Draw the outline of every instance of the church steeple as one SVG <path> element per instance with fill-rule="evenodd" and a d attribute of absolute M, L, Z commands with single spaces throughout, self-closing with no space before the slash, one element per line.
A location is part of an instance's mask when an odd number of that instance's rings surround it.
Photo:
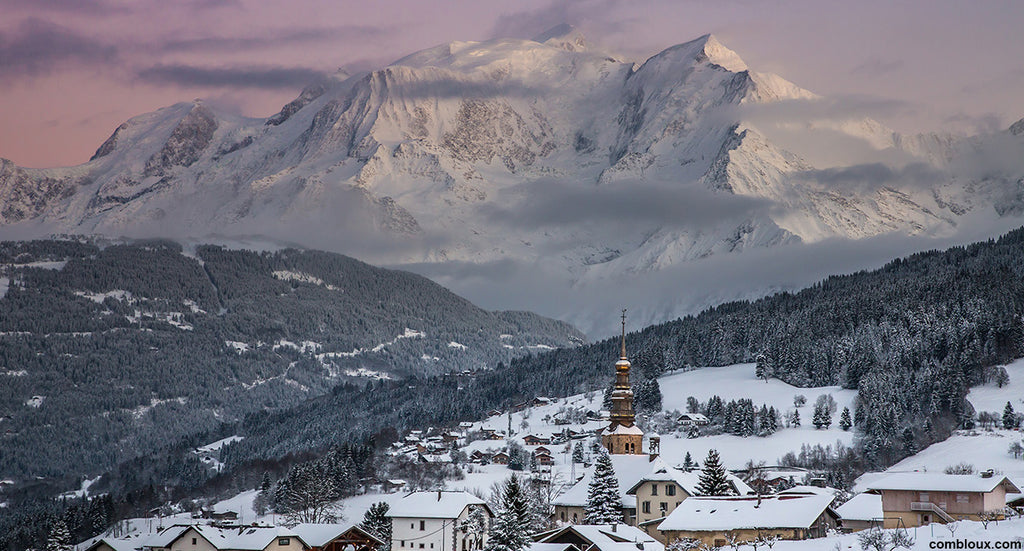
<path fill-rule="evenodd" d="M 622 313 L 622 327 L 620 357 L 615 365 L 616 377 L 612 397 L 612 405 L 609 418 L 610 422 L 602 436 L 602 442 L 611 454 L 641 454 L 643 433 L 639 427 L 635 426 L 635 416 L 632 405 L 633 399 L 633 393 L 629 379 L 629 372 L 631 365 L 627 357 L 625 345 L 625 329 L 626 309 Z"/>

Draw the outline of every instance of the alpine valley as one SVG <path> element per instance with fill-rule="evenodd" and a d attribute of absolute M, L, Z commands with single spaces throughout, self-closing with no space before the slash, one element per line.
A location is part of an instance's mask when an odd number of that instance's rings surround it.
<path fill-rule="evenodd" d="M 31 170 L 0 159 L 0 220 L 5 238 L 39 237 L 55 233 L 229 241 L 253 238 L 351 254 L 369 262 L 412 269 L 485 306 L 526 308 L 571 321 L 586 332 L 609 333 L 607 289 L 711 260 L 892 235 L 954 239 L 982 223 L 1003 228 L 1024 211 L 1024 120 L 1005 130 L 981 136 L 900 135 L 869 118 L 846 99 L 823 98 L 778 76 L 749 69 L 739 56 L 709 35 L 671 47 L 639 63 L 593 47 L 576 29 L 562 25 L 534 38 L 449 43 L 414 53 L 380 69 L 356 74 L 338 73 L 306 87 L 298 97 L 269 118 L 246 118 L 222 112 L 198 100 L 140 115 L 119 126 L 85 165 Z M 658 285 L 635 285 L 629 300 L 637 323 L 663 321 L 725 299 L 763 294 L 773 287 L 807 284 L 838 269 L 831 264 L 805 281 L 759 280 L 729 287 L 720 297 L 706 289 L 676 289 L 670 301 Z M 891 257 L 923 247 L 910 238 L 889 253 Z M 556 308 L 545 293 L 565 298 Z"/>

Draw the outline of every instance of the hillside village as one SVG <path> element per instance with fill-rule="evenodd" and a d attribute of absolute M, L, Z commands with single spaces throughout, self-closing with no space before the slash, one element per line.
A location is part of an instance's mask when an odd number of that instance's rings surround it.
<path fill-rule="evenodd" d="M 759 395 L 766 403 L 761 412 L 778 410 L 778 425 L 742 436 L 743 427 L 732 427 L 734 434 L 712 434 L 710 417 L 698 411 L 678 412 L 677 405 L 707 412 L 706 403 L 727 400 L 737 418 L 742 418 L 742 392 L 750 390 L 751 364 L 667 375 L 660 380 L 667 391 L 660 414 L 637 417 L 624 336 L 607 410 L 597 392 L 560 399 L 538 397 L 503 411 L 491 411 L 486 421 L 408 431 L 386 452 L 389 456 L 434 469 L 457 468 L 462 474 L 429 489 L 425 480 L 390 478 L 369 483 L 359 494 L 338 503 L 312 500 L 309 509 L 285 516 L 255 510 L 261 495 L 273 490 L 267 486 L 194 513 L 120 523 L 105 534 L 79 544 L 76 551 L 340 551 L 401 550 L 470 551 L 489 549 L 520 551 L 658 551 L 688 549 L 791 549 L 862 548 L 915 548 L 970 532 L 976 540 L 997 537 L 1019 542 L 1024 526 L 1019 510 L 1024 504 L 1024 461 L 991 453 L 975 455 L 998 466 L 976 472 L 971 464 L 930 448 L 881 473 L 866 473 L 854 483 L 855 494 L 833 487 L 822 469 L 766 461 L 774 454 L 803 446 L 802 456 L 815 445 L 848 446 L 853 438 L 840 412 L 852 403 L 852 392 L 830 389 L 814 414 L 807 400 L 779 381 L 756 381 L 771 392 Z M 957 432 L 960 451 L 972 448 L 964 443 L 997 439 L 1005 456 L 1008 442 L 1021 440 L 1013 431 Z M 996 406 L 1012 389 L 999 386 L 972 393 L 979 411 Z M 216 452 L 242 437 L 234 436 L 194 450 L 206 464 L 217 467 Z M 1024 361 L 1006 367 L 1012 380 L 1024 380 Z M 695 398 L 677 393 L 677 381 L 686 381 Z M 516 501 L 508 497 L 514 485 L 523 520 L 516 526 Z M 792 413 L 803 409 L 807 422 L 802 424 Z"/>

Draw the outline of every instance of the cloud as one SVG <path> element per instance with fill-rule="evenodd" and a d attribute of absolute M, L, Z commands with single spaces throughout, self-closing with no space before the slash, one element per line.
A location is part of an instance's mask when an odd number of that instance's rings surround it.
<path fill-rule="evenodd" d="M 614 186 L 578 186 L 555 180 L 542 180 L 519 185 L 506 192 L 507 196 L 487 207 L 489 220 L 515 227 L 561 226 L 570 224 L 593 223 L 615 226 L 630 225 L 640 222 L 652 226 L 662 225 L 690 227 L 713 224 L 722 220 L 747 216 L 773 205 L 766 200 L 723 193 L 715 193 L 705 189 L 647 182 L 619 182 Z M 519 195 L 524 198 L 512 207 L 503 206 L 514 202 Z"/>
<path fill-rule="evenodd" d="M 0 9 L 26 9 L 36 12 L 43 11 L 73 13 L 77 15 L 93 15 L 97 16 L 108 15 L 112 13 L 126 13 L 130 10 L 124 7 L 116 5 L 104 0 L 0 0 Z"/>
<path fill-rule="evenodd" d="M 848 192 L 869 193 L 885 188 L 893 188 L 905 192 L 930 188 L 949 180 L 949 174 L 925 163 L 918 162 L 909 164 L 901 168 L 896 168 L 880 163 L 868 163 L 851 166 L 831 168 L 819 170 L 810 170 L 794 173 L 791 177 L 797 181 L 814 182 L 825 188 L 837 189 Z"/>
<path fill-rule="evenodd" d="M 867 60 L 851 70 L 851 74 L 857 76 L 877 77 L 904 69 L 905 65 L 904 60 L 894 59 L 884 59 L 878 56 L 872 56 Z"/>
<path fill-rule="evenodd" d="M 274 89 L 286 89 L 300 87 L 323 78 L 324 74 L 320 71 L 314 69 L 301 67 L 251 66 L 206 67 L 178 64 L 148 66 L 138 71 L 136 77 L 150 84 L 168 84 L 186 87 L 193 86 Z"/>
<path fill-rule="evenodd" d="M 68 64 L 84 64 L 95 65 L 112 63 L 118 57 L 117 50 L 114 46 L 81 34 L 69 28 L 33 17 L 21 22 L 13 33 L 0 34 L 0 75 L 6 78 L 43 75 L 48 74 Z"/>
<path fill-rule="evenodd" d="M 381 27 L 355 25 L 345 25 L 331 28 L 302 28 L 261 34 L 257 36 L 240 36 L 236 37 L 214 36 L 205 36 L 197 38 L 172 38 L 157 43 L 150 48 L 158 53 L 181 52 L 234 52 L 242 50 L 272 49 L 290 45 L 350 40 L 357 41 L 379 38 L 391 32 Z"/>
<path fill-rule="evenodd" d="M 585 24 L 589 27 L 598 30 L 603 34 L 621 31 L 626 22 L 622 17 L 609 18 L 607 14 L 619 3 L 614 0 L 570 0 L 566 1 L 556 1 L 532 10 L 526 10 L 503 14 L 497 17 L 489 33 L 491 38 L 521 38 L 530 39 L 558 25 L 566 23 L 579 26 Z"/>

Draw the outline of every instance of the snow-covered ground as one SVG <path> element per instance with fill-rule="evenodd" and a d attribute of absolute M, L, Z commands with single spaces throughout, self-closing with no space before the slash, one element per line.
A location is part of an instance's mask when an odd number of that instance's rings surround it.
<path fill-rule="evenodd" d="M 987 529 L 979 522 L 965 521 L 957 522 L 954 528 L 955 532 L 951 532 L 945 525 L 939 524 L 909 529 L 908 534 L 914 541 L 909 551 L 920 551 L 943 548 L 939 546 L 952 544 L 948 549 L 968 549 L 967 542 L 991 542 L 994 549 L 997 542 L 1024 542 L 1024 517 L 1001 521 L 997 524 L 990 523 Z M 859 535 L 855 533 L 801 541 L 780 541 L 773 546 L 772 551 L 823 551 L 862 550 L 858 540 Z M 751 546 L 741 546 L 739 550 L 753 550 Z M 963 541 L 965 545 L 957 548 L 957 540 Z M 766 549 L 763 545 L 758 549 Z"/>
<path fill-rule="evenodd" d="M 994 381 L 972 388 L 967 397 L 970 402 L 978 413 L 985 411 L 997 413 L 1001 416 L 1008 400 L 1018 413 L 1024 412 L 1024 359 L 1019 359 L 1009 364 L 1004 366 L 1009 376 L 1009 383 L 1000 388 Z"/>

